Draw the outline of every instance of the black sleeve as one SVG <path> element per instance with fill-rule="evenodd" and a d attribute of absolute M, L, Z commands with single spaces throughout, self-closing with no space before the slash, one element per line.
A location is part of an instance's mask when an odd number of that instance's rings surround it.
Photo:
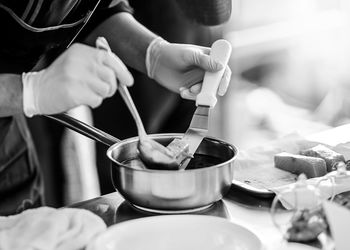
<path fill-rule="evenodd" d="M 127 0 L 111 0 L 107 1 L 107 0 L 104 1 L 102 0 L 96 14 L 97 16 L 100 15 L 106 16 L 108 17 L 116 13 L 123 12 L 127 12 L 133 14 L 133 10 L 130 6 Z"/>
<path fill-rule="evenodd" d="M 134 12 L 132 8 L 129 4 L 127 0 L 101 0 L 100 4 L 99 5 L 86 25 L 81 33 L 80 38 L 84 37 L 90 32 L 97 26 L 105 20 L 116 13 L 125 12 L 132 14 Z"/>

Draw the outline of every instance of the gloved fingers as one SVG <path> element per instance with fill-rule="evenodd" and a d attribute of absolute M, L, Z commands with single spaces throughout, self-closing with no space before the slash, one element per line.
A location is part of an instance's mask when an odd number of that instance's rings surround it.
<path fill-rule="evenodd" d="M 84 87 L 77 85 L 72 85 L 68 90 L 69 94 L 62 97 L 63 99 L 67 98 L 66 100 L 62 100 L 62 102 L 66 101 L 67 103 L 71 103 L 73 107 L 68 107 L 70 108 L 75 107 L 81 105 L 86 105 L 91 107 L 94 108 L 100 105 L 102 102 L 104 98 L 98 93 L 96 88 L 88 87 Z M 103 86 L 103 85 L 107 86 L 108 85 L 104 83 L 101 81 L 93 81 L 99 83 L 95 86 Z M 89 84 L 90 86 L 90 83 L 86 83 Z"/>
<path fill-rule="evenodd" d="M 198 95 L 200 92 L 202 87 L 202 83 L 198 83 L 193 85 L 189 88 L 191 94 L 192 93 L 194 95 Z"/>
<path fill-rule="evenodd" d="M 201 52 L 207 55 L 209 55 L 211 50 L 211 49 L 212 48 L 203 46 L 195 45 L 191 45 L 193 44 L 189 45 L 190 46 L 193 48 L 200 50 Z"/>
<path fill-rule="evenodd" d="M 218 95 L 221 96 L 225 95 L 225 94 L 227 91 L 228 87 L 230 83 L 231 77 L 232 72 L 230 68 L 227 66 L 225 70 L 222 78 L 219 85 L 218 90 Z"/>
<path fill-rule="evenodd" d="M 98 107 L 102 102 L 104 98 L 99 94 L 94 91 L 94 90 L 84 88 L 86 89 L 82 90 L 81 89 L 81 93 L 80 97 L 77 98 L 79 101 L 78 105 L 86 105 L 91 107 L 94 108 Z"/>
<path fill-rule="evenodd" d="M 214 72 L 221 70 L 224 66 L 219 62 L 210 57 L 210 55 L 204 54 L 202 50 L 194 49 L 193 50 L 192 48 L 191 53 L 187 53 L 187 58 L 188 62 L 190 65 L 192 64 L 199 67 L 205 71 Z"/>
<path fill-rule="evenodd" d="M 186 84 L 182 86 L 188 88 L 189 88 L 195 84 L 203 81 L 204 76 L 205 72 L 202 69 L 198 68 L 193 68 L 195 69 L 192 69 L 183 74 L 184 78 L 183 82 L 187 83 Z"/>
<path fill-rule="evenodd" d="M 114 71 L 115 75 L 115 76 L 119 81 L 121 84 L 125 84 L 127 86 L 132 86 L 134 80 L 132 75 L 122 61 L 113 53 L 100 50 L 102 52 L 106 53 L 107 55 L 108 56 L 104 57 L 103 63 Z"/>
<path fill-rule="evenodd" d="M 88 100 L 86 104 L 87 105 L 91 107 L 91 108 L 95 108 L 101 105 L 101 104 L 103 100 L 104 99 L 100 96 L 95 94 L 92 94 Z"/>
<path fill-rule="evenodd" d="M 201 90 L 202 83 L 197 83 L 188 88 L 184 87 L 181 87 L 179 91 L 180 91 L 180 96 L 185 99 L 192 100 L 196 100 L 196 96 L 198 95 Z"/>
<path fill-rule="evenodd" d="M 113 70 L 107 67 L 100 67 L 97 72 L 98 76 L 102 81 L 104 83 L 101 85 L 107 85 L 105 86 L 101 86 L 102 88 L 102 92 L 98 92 L 104 97 L 109 97 L 113 96 L 117 89 L 117 81 L 114 73 Z"/>
<path fill-rule="evenodd" d="M 87 84 L 91 91 L 100 96 L 103 98 L 106 98 L 111 96 L 111 85 L 100 79 L 96 78 L 93 79 L 89 80 L 88 79 Z"/>
<path fill-rule="evenodd" d="M 180 88 L 180 95 L 183 99 L 192 100 L 196 100 L 196 96 L 192 94 L 188 88 Z"/>
<path fill-rule="evenodd" d="M 201 92 L 202 83 L 197 83 L 193 85 L 188 87 L 184 86 L 179 89 L 180 93 L 180 96 L 185 99 L 191 100 L 195 100 L 197 95 Z M 219 85 L 218 90 L 217 92 L 219 96 L 224 96 L 227 91 L 231 78 L 232 70 L 227 66 L 225 70 L 222 78 Z M 202 80 L 202 78 L 200 79 L 200 75 L 197 75 L 196 79 L 197 78 L 201 80 Z"/>

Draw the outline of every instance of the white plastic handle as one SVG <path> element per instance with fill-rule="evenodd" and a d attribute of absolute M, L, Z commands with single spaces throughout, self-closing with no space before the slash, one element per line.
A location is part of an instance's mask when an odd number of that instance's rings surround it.
<path fill-rule="evenodd" d="M 219 71 L 215 72 L 206 72 L 204 76 L 201 92 L 197 95 L 196 102 L 196 106 L 208 106 L 212 108 L 216 105 L 217 100 L 216 95 L 219 84 L 224 73 L 225 69 L 230 57 L 232 48 L 230 43 L 227 40 L 221 39 L 214 42 L 211 48 L 210 56 L 217 61 L 221 62 L 225 67 Z"/>

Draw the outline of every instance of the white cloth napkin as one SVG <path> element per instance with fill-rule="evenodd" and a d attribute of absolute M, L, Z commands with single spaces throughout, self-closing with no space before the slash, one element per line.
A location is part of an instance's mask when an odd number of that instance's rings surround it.
<path fill-rule="evenodd" d="M 0 250 L 77 250 L 84 249 L 88 242 L 95 236 L 106 229 L 106 225 L 102 219 L 88 210 L 72 208 L 66 208 L 58 209 L 47 207 L 40 207 L 42 208 L 30 209 L 25 211 L 20 214 L 6 217 L 0 217 Z"/>
<path fill-rule="evenodd" d="M 333 185 L 331 180 L 327 178 L 330 174 L 325 175 L 327 176 L 321 177 L 313 178 L 306 180 L 307 184 L 313 185 L 314 187 L 319 189 L 319 198 L 320 198 L 319 202 L 330 198 L 334 195 L 342 193 L 350 190 L 350 177 L 342 179 L 338 179 Z M 295 187 L 296 183 L 286 185 L 269 189 L 278 195 L 281 203 L 286 209 L 291 209 L 295 207 L 295 195 L 291 192 L 285 192 L 290 190 Z M 315 203 L 315 199 L 306 194 L 298 196 L 298 206 L 309 207 L 313 207 L 311 203 Z M 325 181 L 319 182 L 322 178 Z M 349 176 L 350 176 L 350 172 L 348 170 Z"/>

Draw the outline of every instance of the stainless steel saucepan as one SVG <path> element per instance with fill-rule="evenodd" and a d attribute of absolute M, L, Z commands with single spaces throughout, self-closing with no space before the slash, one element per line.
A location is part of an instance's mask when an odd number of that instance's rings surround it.
<path fill-rule="evenodd" d="M 235 146 L 218 139 L 206 136 L 196 152 L 195 157 L 185 170 L 157 170 L 144 168 L 138 157 L 137 145 L 138 137 L 129 138 L 121 141 L 114 137 L 94 127 L 88 125 L 65 114 L 60 114 L 48 117 L 94 140 L 108 145 L 107 155 L 111 162 L 111 175 L 114 187 L 126 200 L 134 206 L 143 210 L 161 213 L 182 213 L 204 209 L 222 198 L 229 190 L 233 179 L 234 167 L 234 162 L 239 150 Z M 184 134 L 154 134 L 149 136 L 161 144 L 166 145 L 176 138 L 181 138 Z"/>

